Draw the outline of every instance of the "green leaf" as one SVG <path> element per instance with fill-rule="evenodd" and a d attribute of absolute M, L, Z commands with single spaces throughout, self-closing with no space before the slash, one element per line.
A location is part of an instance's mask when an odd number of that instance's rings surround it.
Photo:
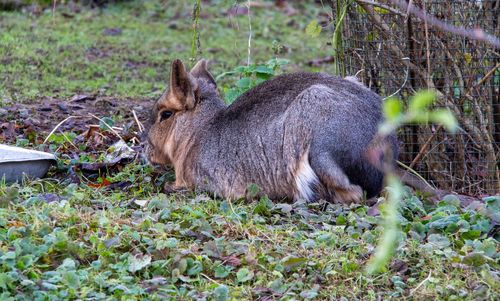
<path fill-rule="evenodd" d="M 231 270 L 232 270 L 232 267 L 228 267 L 224 265 L 221 264 L 215 268 L 214 274 L 216 278 L 225 278 L 229 275 Z"/>
<path fill-rule="evenodd" d="M 193 276 L 198 274 L 203 270 L 203 266 L 201 262 L 196 260 L 194 262 L 193 260 L 192 266 L 190 266 L 187 272 L 187 273 L 189 276 Z"/>
<path fill-rule="evenodd" d="M 262 216 L 270 216 L 271 214 L 271 209 L 273 208 L 273 204 L 271 200 L 270 200 L 266 197 L 262 197 L 254 208 L 253 213 L 258 214 Z"/>
<path fill-rule="evenodd" d="M 257 184 L 253 183 L 252 183 L 248 185 L 246 189 L 246 192 L 249 198 L 255 198 L 261 190 L 259 186 Z"/>
<path fill-rule="evenodd" d="M 458 128 L 458 123 L 455 117 L 449 110 L 445 109 L 438 109 L 431 112 L 430 113 L 429 118 L 431 122 L 443 125 L 446 129 L 448 131 L 452 133 L 456 132 Z"/>
<path fill-rule="evenodd" d="M 267 62 L 267 66 L 273 69 L 273 70 L 277 69 L 277 68 L 288 64 L 289 62 L 289 60 L 280 58 L 273 58 Z"/>
<path fill-rule="evenodd" d="M 246 282 L 252 279 L 254 275 L 253 271 L 251 271 L 247 268 L 240 268 L 242 269 L 238 270 L 237 274 L 236 274 L 238 282 L 242 282 L 240 283 Z"/>
<path fill-rule="evenodd" d="M 8 290 L 9 286 L 11 286 L 14 280 L 8 273 L 0 273 L 0 288 L 1 288 L 6 291 Z"/>
<path fill-rule="evenodd" d="M 65 284 L 69 287 L 73 289 L 78 289 L 80 286 L 80 280 L 76 272 L 77 271 L 69 270 L 71 271 L 64 272 L 62 275 L 63 280 Z"/>
<path fill-rule="evenodd" d="M 480 246 L 479 246 L 475 249 L 479 252 L 482 252 L 487 256 L 491 258 L 495 258 L 496 257 L 495 255 L 497 254 L 496 247 L 497 244 L 493 238 L 487 238 L 489 239 L 483 241 Z"/>
<path fill-rule="evenodd" d="M 477 230 L 470 230 L 466 232 L 465 232 L 460 235 L 462 239 L 474 240 L 475 239 L 479 238 L 481 235 L 481 231 Z"/>
<path fill-rule="evenodd" d="M 442 235 L 438 234 L 430 234 L 428 238 L 428 242 L 425 246 L 430 249 L 442 249 L 447 247 L 451 245 L 451 244 L 448 238 Z"/>
<path fill-rule="evenodd" d="M 297 268 L 304 264 L 307 260 L 307 258 L 301 257 L 285 257 L 281 262 L 286 271 L 289 272 L 296 269 Z"/>
<path fill-rule="evenodd" d="M 462 218 L 458 215 L 450 215 L 431 222 L 428 225 L 429 229 L 434 229 L 443 230 L 447 227 L 452 224 L 455 224 Z"/>
<path fill-rule="evenodd" d="M 390 98 L 384 101 L 383 108 L 384 116 L 390 121 L 394 121 L 401 115 L 403 107 L 401 101 L 395 98 Z"/>
<path fill-rule="evenodd" d="M 462 263 L 463 263 L 470 266 L 477 267 L 484 265 L 487 261 L 488 263 L 488 258 L 483 255 L 484 254 L 476 253 L 472 253 L 466 256 L 462 259 Z"/>
<path fill-rule="evenodd" d="M 316 298 L 318 294 L 317 290 L 313 289 L 311 290 L 304 291 L 300 293 L 300 296 L 306 300 L 308 300 Z"/>
<path fill-rule="evenodd" d="M 65 259 L 64 259 L 63 263 L 58 267 L 59 269 L 74 270 L 76 269 L 76 262 L 71 258 L 67 258 Z"/>
<path fill-rule="evenodd" d="M 129 265 L 128 270 L 133 273 L 142 269 L 151 264 L 151 256 L 149 255 L 136 254 L 138 255 L 129 255 L 128 260 Z"/>
<path fill-rule="evenodd" d="M 314 240 L 310 239 L 308 239 L 304 240 L 301 244 L 301 248 L 302 247 L 306 249 L 311 249 L 317 246 L 316 245 L 316 244 Z"/>
<path fill-rule="evenodd" d="M 415 113 L 416 112 L 421 111 L 426 108 L 435 101 L 436 97 L 436 93 L 435 92 L 431 90 L 426 90 L 428 91 L 421 91 L 414 95 L 410 100 L 409 107 L 408 111 L 411 112 Z"/>
<path fill-rule="evenodd" d="M 231 103 L 239 97 L 242 93 L 243 92 L 236 88 L 234 89 L 230 89 L 225 92 L 225 100 L 227 103 Z"/>
<path fill-rule="evenodd" d="M 102 130 L 109 130 L 114 124 L 114 120 L 109 117 L 102 117 L 99 124 L 99 128 Z"/>
<path fill-rule="evenodd" d="M 383 234 L 378 244 L 374 254 L 366 267 L 366 272 L 369 274 L 373 274 L 387 271 L 387 265 L 392 257 L 397 245 L 398 236 L 400 236 L 401 229 L 399 225 L 398 216 L 398 209 L 405 190 L 400 180 L 396 175 L 390 173 L 386 176 L 387 188 L 389 193 L 387 203 L 385 203 L 382 209 L 382 215 L 384 218 L 384 225 Z"/>
<path fill-rule="evenodd" d="M 313 19 L 307 26 L 305 30 L 306 34 L 314 38 L 318 37 L 322 30 L 321 26 L 318 23 L 316 19 Z"/>
<path fill-rule="evenodd" d="M 156 241 L 156 247 L 158 250 L 162 250 L 166 248 L 172 249 L 178 246 L 178 240 L 175 238 L 169 238 L 166 240 L 160 240 Z"/>
<path fill-rule="evenodd" d="M 246 77 L 244 77 L 237 81 L 235 85 L 240 88 L 244 89 L 248 89 L 250 87 L 251 83 L 251 82 L 250 78 Z"/>
<path fill-rule="evenodd" d="M 229 296 L 229 290 L 227 286 L 223 285 L 220 285 L 214 290 L 213 295 L 214 299 L 212 300 L 220 301 L 224 301 L 228 300 Z"/>
<path fill-rule="evenodd" d="M 345 216 L 344 215 L 340 215 L 336 217 L 336 225 L 345 225 L 347 224 L 347 220 Z"/>
<path fill-rule="evenodd" d="M 258 73 L 273 75 L 274 73 L 274 71 L 270 68 L 264 65 L 260 65 L 255 68 L 255 72 Z"/>

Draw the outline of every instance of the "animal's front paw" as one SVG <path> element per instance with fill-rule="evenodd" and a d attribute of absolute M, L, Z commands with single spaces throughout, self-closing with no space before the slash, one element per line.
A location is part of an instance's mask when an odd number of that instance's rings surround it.
<path fill-rule="evenodd" d="M 164 188 L 163 190 L 165 194 L 182 193 L 187 192 L 187 190 L 185 187 L 177 186 L 173 183 L 168 183 L 168 182 L 164 184 Z"/>

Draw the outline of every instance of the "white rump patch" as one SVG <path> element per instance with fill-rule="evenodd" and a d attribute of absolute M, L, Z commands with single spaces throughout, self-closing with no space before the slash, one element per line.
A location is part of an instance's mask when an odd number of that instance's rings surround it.
<path fill-rule="evenodd" d="M 301 199 L 302 200 L 310 201 L 313 199 L 314 195 L 313 187 L 319 183 L 319 179 L 311 167 L 309 163 L 308 156 L 308 151 L 302 158 L 299 163 L 298 167 L 295 173 L 295 180 L 297 191 L 295 198 L 297 200 Z"/>

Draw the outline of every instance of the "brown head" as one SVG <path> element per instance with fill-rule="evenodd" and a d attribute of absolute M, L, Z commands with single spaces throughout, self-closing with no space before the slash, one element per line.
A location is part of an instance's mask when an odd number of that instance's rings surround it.
<path fill-rule="evenodd" d="M 215 80 L 207 69 L 207 64 L 206 60 L 201 60 L 194 66 L 190 72 L 186 71 L 184 64 L 177 59 L 172 62 L 171 68 L 170 83 L 168 88 L 159 99 L 154 106 L 152 112 L 152 125 L 148 134 L 148 142 L 146 148 L 146 154 L 148 159 L 151 163 L 165 165 L 172 165 L 177 153 L 182 153 L 185 151 L 179 148 L 185 147 L 185 142 L 194 130 L 193 125 L 197 121 L 196 109 L 201 100 L 208 95 L 212 96 L 216 95 L 219 101 Z"/>

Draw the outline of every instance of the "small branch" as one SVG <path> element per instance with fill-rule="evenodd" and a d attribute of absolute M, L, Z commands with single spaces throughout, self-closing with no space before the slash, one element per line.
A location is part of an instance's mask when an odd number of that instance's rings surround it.
<path fill-rule="evenodd" d="M 451 25 L 431 15 L 429 15 L 424 11 L 418 8 L 414 5 L 409 5 L 405 2 L 398 0 L 391 0 L 391 2 L 403 10 L 406 10 L 420 19 L 426 21 L 432 26 L 446 32 L 476 40 L 485 42 L 497 48 L 500 48 L 500 39 L 493 35 L 487 34 L 483 30 L 479 28 L 473 29 L 469 29 L 465 27 L 461 26 L 457 26 Z"/>
<path fill-rule="evenodd" d="M 251 61 L 251 47 L 252 33 L 251 18 L 250 14 L 251 10 L 251 5 L 250 0 L 248 0 L 247 4 L 247 8 L 248 24 L 249 28 L 248 45 L 248 51 L 247 62 L 247 66 L 249 66 Z"/>
<path fill-rule="evenodd" d="M 429 274 L 427 278 L 426 278 L 421 282 L 413 289 L 411 290 L 409 295 L 411 296 L 412 295 L 423 285 L 429 280 L 430 280 L 430 279 L 432 275 L 432 271 L 429 271 Z"/>
<path fill-rule="evenodd" d="M 48 135 L 43 142 L 43 144 L 47 143 L 47 142 L 51 136 L 55 133 L 58 128 L 67 121 L 74 118 L 85 118 L 85 116 L 69 116 L 57 124 Z"/>
<path fill-rule="evenodd" d="M 470 98 L 471 97 L 470 94 L 472 91 L 472 90 L 481 85 L 492 76 L 497 69 L 500 68 L 500 63 L 498 63 L 489 71 L 488 71 L 486 75 L 482 78 L 467 91 L 466 96 L 467 94 Z"/>
<path fill-rule="evenodd" d="M 136 113 L 135 110 L 132 109 L 132 113 L 135 121 L 138 127 L 140 133 L 144 132 L 145 130 L 145 128 L 143 124 L 139 121 Z"/>
<path fill-rule="evenodd" d="M 126 142 L 125 141 L 117 131 L 116 133 L 116 130 L 105 122 L 105 121 L 93 114 L 88 114 L 92 117 L 98 120 L 103 124 L 114 134 L 121 140 L 124 142 Z"/>
<path fill-rule="evenodd" d="M 406 68 L 407 67 L 405 71 L 405 78 L 403 83 L 399 89 L 390 95 L 382 99 L 384 100 L 392 97 L 398 94 L 405 86 L 408 80 L 409 72 L 409 67 L 407 64 Z M 406 57 L 404 58 L 401 59 L 403 60 L 410 60 L 410 58 Z"/>
<path fill-rule="evenodd" d="M 200 275 L 201 275 L 207 279 L 208 280 L 220 286 L 221 284 L 215 280 L 211 278 L 207 275 L 203 273 L 200 273 Z"/>
<path fill-rule="evenodd" d="M 396 9 L 384 4 L 379 3 L 374 1 L 364 0 L 356 0 L 356 2 L 361 3 L 362 3 L 376 7 L 378 7 L 391 12 L 398 15 L 403 16 L 405 16 L 406 15 L 402 12 Z"/>
<path fill-rule="evenodd" d="M 378 29 L 382 36 L 387 40 L 391 40 L 391 30 L 389 26 L 382 19 L 379 14 L 377 14 L 371 6 L 361 2 L 357 2 L 367 13 L 369 18 Z M 434 83 L 428 79 L 432 78 L 427 74 L 427 72 L 409 60 L 404 60 L 405 65 L 407 66 L 416 73 L 426 82 L 427 86 L 431 89 L 435 89 Z M 402 58 L 406 57 L 401 49 L 394 43 L 388 43 L 388 47 L 392 54 L 397 57 Z"/>
<path fill-rule="evenodd" d="M 428 139 L 424 144 L 409 166 L 410 169 L 414 169 L 412 168 L 419 162 L 421 158 L 427 150 L 430 144 L 434 139 L 437 135 L 439 131 L 443 128 L 443 125 L 439 125 L 437 129 L 435 131 Z"/>
<path fill-rule="evenodd" d="M 429 35 L 427 19 L 425 19 L 424 22 L 425 35 L 426 49 L 426 58 L 427 70 L 427 74 L 428 76 L 432 76 L 430 64 L 430 54 Z M 411 3 L 407 6 L 410 8 L 412 6 Z M 424 9 L 425 7 L 425 0 L 422 4 L 424 5 Z M 429 81 L 432 79 L 430 78 L 427 80 Z M 427 14 L 424 15 L 427 16 Z"/>

